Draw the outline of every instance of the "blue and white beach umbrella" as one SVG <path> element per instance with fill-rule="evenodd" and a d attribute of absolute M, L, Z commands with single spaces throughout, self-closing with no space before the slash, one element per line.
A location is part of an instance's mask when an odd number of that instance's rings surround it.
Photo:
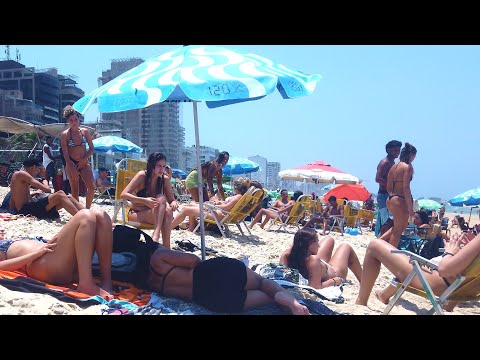
<path fill-rule="evenodd" d="M 455 206 L 471 206 L 480 205 L 480 187 L 479 187 L 472 189 L 458 195 L 453 198 L 454 199 L 449 200 L 450 205 Z"/>
<path fill-rule="evenodd" d="M 249 173 L 256 172 L 260 170 L 260 165 L 257 163 L 247 159 L 238 157 L 229 157 L 229 161 L 222 169 L 223 174 L 228 176 L 244 174 Z"/>
<path fill-rule="evenodd" d="M 201 168 L 198 123 L 197 102 L 202 101 L 210 108 L 259 99 L 278 90 L 284 99 L 288 99 L 306 96 L 312 94 L 321 76 L 317 74 L 311 75 L 295 70 L 253 53 L 212 46 L 185 46 L 149 59 L 143 63 L 119 76 L 75 102 L 73 107 L 82 114 L 97 101 L 99 112 L 116 112 L 142 108 L 165 101 L 193 102 L 196 148 L 197 168 Z M 203 189 L 199 186 L 200 212 L 200 229 L 202 248 L 202 258 L 205 260 L 203 198 Z M 201 172 L 199 172 L 198 183 L 202 183 Z"/>
<path fill-rule="evenodd" d="M 132 142 L 123 138 L 116 136 L 111 135 L 109 136 L 104 136 L 93 140 L 94 150 L 96 152 L 102 152 L 102 153 L 110 151 L 112 152 L 133 153 L 142 153 L 143 149 Z"/>
<path fill-rule="evenodd" d="M 188 174 L 184 171 L 179 169 L 173 168 L 172 169 L 172 174 L 178 175 L 181 176 L 182 179 L 185 179 L 186 178 Z"/>

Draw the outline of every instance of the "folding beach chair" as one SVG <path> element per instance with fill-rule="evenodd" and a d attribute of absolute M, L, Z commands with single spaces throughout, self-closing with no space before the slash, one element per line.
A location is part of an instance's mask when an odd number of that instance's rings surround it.
<path fill-rule="evenodd" d="M 250 229 L 247 226 L 244 221 L 247 216 L 257 207 L 266 195 L 265 190 L 256 188 L 251 186 L 247 191 L 238 201 L 230 211 L 227 211 L 219 208 L 212 204 L 206 203 L 205 204 L 208 208 L 208 212 L 212 217 L 214 219 L 209 219 L 205 217 L 205 223 L 214 224 L 218 227 L 223 237 L 230 237 L 230 231 L 227 225 L 236 225 L 243 237 L 245 235 L 240 225 L 243 223 L 249 234 L 251 235 Z M 218 219 L 217 214 L 214 210 L 220 210 L 224 215 L 223 219 Z M 194 230 L 194 234 L 198 229 L 200 225 L 199 223 Z"/>
<path fill-rule="evenodd" d="M 100 200 L 103 200 L 104 203 L 106 199 L 107 199 L 111 201 L 112 197 L 110 193 L 111 188 L 104 188 L 103 190 L 96 185 L 97 178 L 99 177 L 99 173 L 98 169 L 94 169 L 93 172 L 94 177 L 95 189 L 93 203 L 95 203 Z"/>
<path fill-rule="evenodd" d="M 438 265 L 435 263 L 409 251 L 395 249 L 390 251 L 393 253 L 403 254 L 410 257 L 410 262 L 414 268 L 402 283 L 393 283 L 398 289 L 395 295 L 391 299 L 383 313 L 385 315 L 389 314 L 391 310 L 396 304 L 405 291 L 424 297 L 430 300 L 433 306 L 429 313 L 431 314 L 436 313 L 442 316 L 443 312 L 442 306 L 448 302 L 463 302 L 478 301 L 480 298 L 480 257 L 478 257 L 466 268 L 462 274 L 457 275 L 456 279 L 440 296 L 436 296 L 431 289 L 422 272 L 421 266 L 426 266 L 434 270 L 438 270 Z M 409 286 L 415 276 L 418 276 L 422 284 L 423 289 L 419 289 Z"/>
<path fill-rule="evenodd" d="M 124 189 L 137 173 L 139 171 L 146 169 L 146 161 L 141 161 L 129 159 L 122 159 L 117 165 L 116 184 L 114 206 L 114 214 L 112 220 L 114 224 L 117 220 L 118 213 L 121 211 L 123 225 L 127 224 L 142 229 L 153 229 L 154 227 L 152 224 L 133 222 L 128 219 L 129 210 L 132 206 L 129 201 L 121 199 L 120 196 Z M 128 169 L 121 169 L 123 165 Z"/>
<path fill-rule="evenodd" d="M 299 221 L 301 217 L 303 217 L 311 199 L 311 195 L 301 195 L 297 200 L 290 211 L 286 218 L 283 218 L 279 215 L 277 218 L 270 220 L 270 224 L 267 230 L 269 230 L 274 224 L 280 226 L 276 230 L 283 228 L 284 231 L 288 231 L 286 226 L 295 226 L 300 230 Z"/>

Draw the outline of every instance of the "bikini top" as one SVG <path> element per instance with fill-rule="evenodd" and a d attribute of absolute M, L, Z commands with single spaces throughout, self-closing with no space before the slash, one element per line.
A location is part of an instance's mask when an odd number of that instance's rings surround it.
<path fill-rule="evenodd" d="M 72 134 L 71 129 L 70 127 L 69 132 L 70 136 L 68 142 L 67 141 L 67 146 L 70 147 L 82 146 L 86 144 L 86 139 L 84 135 L 80 130 L 80 132 L 82 136 L 81 143 L 77 145 L 74 141 L 72 137 Z"/>

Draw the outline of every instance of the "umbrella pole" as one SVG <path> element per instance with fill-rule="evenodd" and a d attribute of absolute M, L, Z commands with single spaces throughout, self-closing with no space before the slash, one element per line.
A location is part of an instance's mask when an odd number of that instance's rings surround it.
<path fill-rule="evenodd" d="M 203 188 L 202 173 L 200 159 L 200 151 L 199 134 L 198 121 L 197 102 L 193 100 L 194 124 L 195 133 L 196 151 L 196 158 L 198 178 L 198 185 L 199 198 L 200 220 L 200 229 L 201 243 L 202 261 L 204 261 L 206 256 L 205 249 L 204 221 L 203 200 Z"/>

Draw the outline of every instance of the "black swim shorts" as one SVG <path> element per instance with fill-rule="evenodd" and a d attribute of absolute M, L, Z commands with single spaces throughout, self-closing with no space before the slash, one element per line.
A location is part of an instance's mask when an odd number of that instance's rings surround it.
<path fill-rule="evenodd" d="M 46 208 L 48 204 L 48 199 L 49 195 L 44 197 L 40 198 L 36 201 L 33 201 L 25 204 L 18 212 L 18 214 L 22 214 L 27 215 L 29 214 L 35 216 L 40 219 L 56 219 L 60 217 L 58 212 L 55 207 L 54 207 L 47 212 Z"/>

